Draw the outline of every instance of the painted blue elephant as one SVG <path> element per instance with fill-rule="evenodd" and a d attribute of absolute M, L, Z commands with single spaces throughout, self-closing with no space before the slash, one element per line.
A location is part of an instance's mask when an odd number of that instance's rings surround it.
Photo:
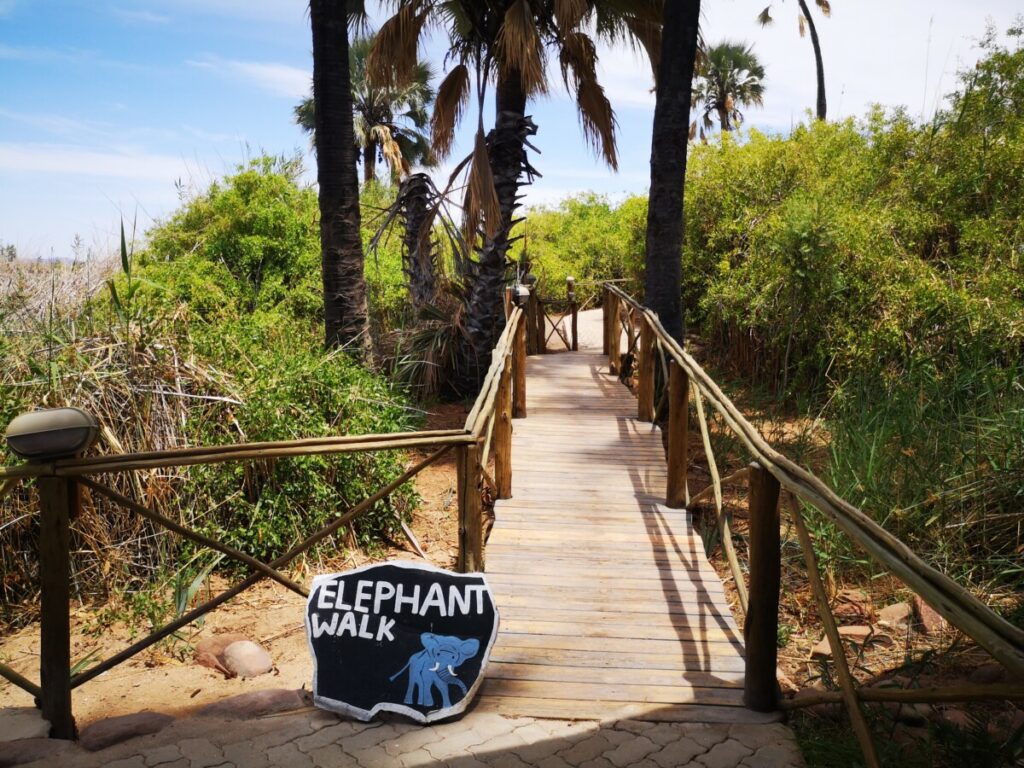
<path fill-rule="evenodd" d="M 477 639 L 463 639 L 453 636 L 442 636 L 424 632 L 420 637 L 424 649 L 412 655 L 404 667 L 389 678 L 392 682 L 408 669 L 408 685 L 404 700 L 405 705 L 416 704 L 420 706 L 434 707 L 433 688 L 437 689 L 441 696 L 443 709 L 451 706 L 449 686 L 454 685 L 461 689 L 461 698 L 467 694 L 466 686 L 456 673 L 455 669 L 478 653 L 480 644 Z"/>

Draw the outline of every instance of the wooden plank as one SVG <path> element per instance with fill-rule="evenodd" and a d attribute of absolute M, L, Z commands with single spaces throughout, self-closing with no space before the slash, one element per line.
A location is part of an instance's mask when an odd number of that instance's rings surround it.
<path fill-rule="evenodd" d="M 569 698 L 581 701 L 615 701 L 641 703 L 660 703 L 667 704 L 700 703 L 742 707 L 742 689 L 700 687 L 684 685 L 663 685 L 655 686 L 575 682 L 559 682 L 554 686 L 549 681 L 513 680 L 485 677 L 481 691 L 486 695 L 519 696 L 535 698 Z"/>
<path fill-rule="evenodd" d="M 703 723 L 755 725 L 776 723 L 782 719 L 781 713 L 763 714 L 738 707 L 690 705 L 667 705 L 655 703 L 592 701 L 580 701 L 572 699 L 541 699 L 526 697 L 508 697 L 485 692 L 476 706 L 477 711 L 498 713 L 507 716 L 528 716 L 574 720 L 598 720 L 608 722 L 631 720 L 666 723 Z"/>
<path fill-rule="evenodd" d="M 697 659 L 693 649 L 689 650 L 690 661 L 677 650 L 671 653 L 635 653 L 631 651 L 583 650 L 519 647 L 499 641 L 491 655 L 491 662 L 546 664 L 558 666 L 627 669 L 644 669 L 678 671 L 710 671 L 724 673 L 742 673 L 746 665 L 741 656 L 712 656 L 702 663 Z"/>
<path fill-rule="evenodd" d="M 498 662 L 492 659 L 487 670 L 487 678 L 492 679 L 534 681 L 598 683 L 609 685 L 638 685 L 654 687 L 709 688 L 741 689 L 743 685 L 743 673 L 675 670 L 640 668 L 598 668 L 544 664 Z"/>
<path fill-rule="evenodd" d="M 715 639 L 698 641 L 652 638 L 600 638 L 552 633 L 538 634 L 527 632 L 515 632 L 502 627 L 498 648 L 538 648 L 579 651 L 592 651 L 632 653 L 639 657 L 648 654 L 660 655 L 672 652 L 677 653 L 682 661 L 705 661 L 713 659 L 744 658 L 743 649 L 739 644 Z"/>

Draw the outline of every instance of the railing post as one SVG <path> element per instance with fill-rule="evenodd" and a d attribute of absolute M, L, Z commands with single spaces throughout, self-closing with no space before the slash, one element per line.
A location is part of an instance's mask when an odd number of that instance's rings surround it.
<path fill-rule="evenodd" d="M 780 550 L 779 483 L 768 471 L 755 462 L 750 465 L 749 480 L 749 604 L 744 623 L 744 636 L 746 651 L 746 665 L 744 689 L 744 705 L 754 711 L 769 712 L 777 710 L 779 705 L 779 691 L 776 677 L 779 597 L 781 576 Z"/>
<path fill-rule="evenodd" d="M 479 441 L 457 447 L 457 484 L 459 519 L 459 571 L 463 573 L 483 571 L 483 532 L 480 487 L 481 474 L 480 457 L 481 447 Z"/>
<path fill-rule="evenodd" d="M 571 317 L 571 345 L 570 347 L 571 351 L 578 351 L 578 323 L 577 319 L 578 311 L 578 306 L 576 301 L 575 286 L 575 278 L 570 275 L 567 279 L 567 296 L 568 306 Z"/>
<path fill-rule="evenodd" d="M 683 508 L 687 504 L 686 487 L 688 470 L 689 414 L 688 400 L 689 388 L 688 373 L 671 357 L 669 361 L 668 404 L 669 409 L 668 424 L 668 444 L 666 506 L 673 508 Z"/>
<path fill-rule="evenodd" d="M 39 553 L 41 600 L 40 676 L 42 717 L 50 723 L 51 738 L 72 739 L 76 736 L 71 697 L 70 622 L 70 521 L 77 515 L 80 505 L 80 486 L 74 479 L 42 477 L 37 480 L 40 505 Z"/>
<path fill-rule="evenodd" d="M 547 334 L 543 304 L 538 294 L 535 298 L 533 293 L 530 297 L 535 299 L 532 307 L 535 317 L 535 330 L 537 334 L 536 348 L 538 354 L 547 354 L 546 341 L 546 332 Z"/>
<path fill-rule="evenodd" d="M 609 355 L 610 323 L 610 311 L 611 293 L 607 286 L 602 283 L 602 316 L 603 324 L 602 353 L 605 357 Z"/>
<path fill-rule="evenodd" d="M 621 336 L 620 317 L 620 308 L 621 302 L 618 295 L 610 292 L 609 317 L 609 338 L 608 353 L 610 374 L 617 375 L 621 368 L 620 351 Z"/>
<path fill-rule="evenodd" d="M 514 381 L 513 386 L 513 397 L 512 414 L 513 418 L 526 418 L 526 369 L 527 335 L 526 318 L 521 314 L 513 342 L 513 356 L 512 365 Z"/>
<path fill-rule="evenodd" d="M 497 499 L 509 499 L 512 493 L 512 376 L 511 355 L 507 355 L 499 382 L 499 388 L 497 400 L 494 430 L 495 482 L 495 491 Z"/>
<path fill-rule="evenodd" d="M 642 315 L 640 333 L 637 400 L 638 404 L 638 420 L 651 423 L 654 419 L 655 364 L 654 353 L 654 332 L 648 321 L 646 316 Z"/>
<path fill-rule="evenodd" d="M 514 305 L 513 302 L 513 286 L 506 286 L 504 292 L 504 316 L 507 320 L 510 316 Z"/>

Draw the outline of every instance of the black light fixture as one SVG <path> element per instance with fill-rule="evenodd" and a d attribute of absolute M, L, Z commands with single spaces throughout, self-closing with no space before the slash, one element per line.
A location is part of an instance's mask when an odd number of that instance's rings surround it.
<path fill-rule="evenodd" d="M 43 410 L 22 414 L 14 418 L 7 428 L 5 436 L 8 447 L 15 455 L 30 461 L 50 460 L 78 455 L 90 447 L 98 434 L 98 423 L 92 415 L 78 408 L 63 408 Z"/>

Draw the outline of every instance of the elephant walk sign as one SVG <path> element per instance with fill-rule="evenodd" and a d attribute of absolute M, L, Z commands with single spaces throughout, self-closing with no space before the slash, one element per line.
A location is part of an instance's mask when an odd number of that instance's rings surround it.
<path fill-rule="evenodd" d="M 382 710 L 401 713 L 425 724 L 464 712 L 479 686 L 497 633 L 499 618 L 494 600 L 483 574 L 460 574 L 417 563 L 394 561 L 316 577 L 307 604 L 305 618 L 306 633 L 314 664 L 313 689 L 315 705 L 366 721 Z"/>

